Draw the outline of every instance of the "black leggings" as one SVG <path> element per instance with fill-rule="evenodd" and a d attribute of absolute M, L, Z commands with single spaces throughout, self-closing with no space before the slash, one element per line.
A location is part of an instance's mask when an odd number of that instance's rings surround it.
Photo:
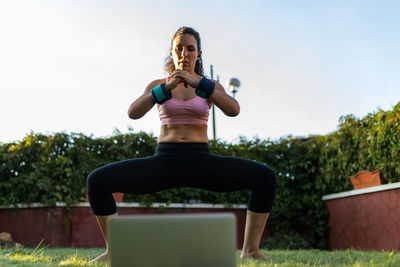
<path fill-rule="evenodd" d="M 248 205 L 248 209 L 253 212 L 262 213 L 270 212 L 275 197 L 276 187 L 276 175 L 271 168 L 263 164 L 243 158 L 220 156 L 210 154 L 208 143 L 158 143 L 154 156 L 120 161 L 109 164 L 99 168 L 90 173 L 87 180 L 87 188 L 89 201 L 94 214 L 103 216 L 117 213 L 116 205 L 112 193 L 117 192 L 139 194 L 152 193 L 170 188 L 183 187 L 194 187 L 219 192 L 227 192 L 246 189 L 251 189 L 252 193 Z"/>

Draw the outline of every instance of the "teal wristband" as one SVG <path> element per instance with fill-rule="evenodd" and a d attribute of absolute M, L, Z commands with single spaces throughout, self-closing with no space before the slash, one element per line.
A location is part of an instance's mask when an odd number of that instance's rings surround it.
<path fill-rule="evenodd" d="M 165 88 L 165 83 L 163 83 L 155 87 L 151 90 L 151 94 L 156 103 L 161 104 L 172 98 L 172 93 Z"/>

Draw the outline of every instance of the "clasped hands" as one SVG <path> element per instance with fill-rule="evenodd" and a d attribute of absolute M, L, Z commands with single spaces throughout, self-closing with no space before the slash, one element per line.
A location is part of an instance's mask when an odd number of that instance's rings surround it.
<path fill-rule="evenodd" d="M 194 88 L 197 88 L 199 84 L 199 80 L 187 71 L 186 70 L 176 69 L 176 70 L 172 72 L 169 78 L 170 78 L 168 82 L 165 86 L 167 90 L 171 90 L 175 89 L 178 85 L 179 84 L 183 82 L 186 86 L 187 84 Z"/>

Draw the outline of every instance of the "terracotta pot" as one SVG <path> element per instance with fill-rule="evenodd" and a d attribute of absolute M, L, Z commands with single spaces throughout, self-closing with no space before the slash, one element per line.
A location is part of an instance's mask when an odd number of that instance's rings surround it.
<path fill-rule="evenodd" d="M 123 199 L 124 193 L 117 192 L 112 194 L 114 198 L 115 202 L 123 202 Z M 88 196 L 86 193 L 85 200 L 87 203 L 88 201 Z"/>
<path fill-rule="evenodd" d="M 381 185 L 382 184 L 384 183 L 383 177 L 381 177 L 380 172 L 376 170 L 372 172 L 366 171 L 362 171 L 358 172 L 355 176 L 350 176 L 350 179 L 353 185 L 353 189 L 358 189 Z"/>

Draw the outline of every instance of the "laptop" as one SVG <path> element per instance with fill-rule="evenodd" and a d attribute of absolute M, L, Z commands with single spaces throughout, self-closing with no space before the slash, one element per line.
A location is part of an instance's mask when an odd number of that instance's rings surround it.
<path fill-rule="evenodd" d="M 235 216 L 230 213 L 204 213 L 200 214 L 177 214 L 122 216 L 111 218 L 109 222 L 109 232 L 111 267 L 211 267 L 232 267 L 236 266 L 236 229 Z"/>

